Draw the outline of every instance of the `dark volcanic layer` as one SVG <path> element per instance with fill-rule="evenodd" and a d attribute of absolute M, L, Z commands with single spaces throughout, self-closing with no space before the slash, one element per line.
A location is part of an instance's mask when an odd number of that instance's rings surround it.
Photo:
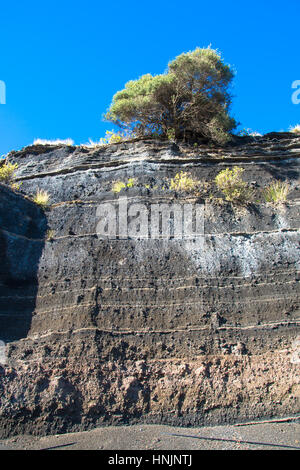
<path fill-rule="evenodd" d="M 216 424 L 298 413 L 300 409 L 299 226 L 299 179 L 300 137 L 289 133 L 274 134 L 258 138 L 246 138 L 225 149 L 200 146 L 196 149 L 157 141 L 132 141 L 101 148 L 34 146 L 9 154 L 10 161 L 19 163 L 17 179 L 23 183 L 18 194 L 0 185 L 0 246 L 2 263 L 0 269 L 0 339 L 6 342 L 7 361 L 0 366 L 0 436 L 22 433 L 54 433 L 86 429 L 94 425 L 133 422 L 166 423 L 179 425 Z M 117 203 L 119 196 L 127 196 L 128 207 L 137 202 L 148 206 L 154 203 L 198 203 L 204 206 L 204 239 L 126 239 L 104 240 L 97 237 L 97 207 L 104 202 Z M 218 193 L 213 181 L 219 170 L 236 165 L 243 167 L 245 180 L 252 184 L 258 199 L 261 190 L 274 178 L 289 182 L 291 190 L 287 204 L 274 206 L 260 202 L 245 208 L 215 202 Z M 171 191 L 167 182 L 181 170 L 187 171 L 203 182 L 203 190 L 196 198 Z M 44 213 L 28 199 L 38 189 L 46 189 L 51 196 L 52 207 Z M 135 177 L 134 185 L 116 195 L 111 189 L 114 181 L 126 181 Z M 52 230 L 52 239 L 47 239 L 48 230 Z"/>

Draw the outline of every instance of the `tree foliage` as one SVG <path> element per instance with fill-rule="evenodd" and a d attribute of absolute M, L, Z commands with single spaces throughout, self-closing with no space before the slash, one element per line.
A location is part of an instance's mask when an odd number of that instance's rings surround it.
<path fill-rule="evenodd" d="M 204 137 L 220 143 L 226 142 L 229 132 L 237 126 L 234 119 L 229 116 L 229 109 L 231 102 L 231 97 L 229 89 L 233 77 L 233 73 L 229 66 L 224 63 L 218 51 L 208 48 L 204 49 L 198 48 L 191 52 L 181 54 L 168 64 L 168 69 L 164 74 L 153 76 L 147 73 L 137 80 L 133 80 L 126 83 L 125 88 L 114 95 L 111 105 L 104 118 L 121 127 L 140 135 L 156 134 L 167 137 L 171 130 L 178 140 L 186 136 L 194 138 Z"/>

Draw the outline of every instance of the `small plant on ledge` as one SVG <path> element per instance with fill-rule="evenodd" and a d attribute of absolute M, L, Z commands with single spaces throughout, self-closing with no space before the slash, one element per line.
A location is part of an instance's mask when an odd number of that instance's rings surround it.
<path fill-rule="evenodd" d="M 300 124 L 297 124 L 297 125 L 293 127 L 292 125 L 289 129 L 289 133 L 290 132 L 297 134 L 300 134 Z"/>
<path fill-rule="evenodd" d="M 263 194 L 265 201 L 269 203 L 282 203 L 286 201 L 287 200 L 287 196 L 289 192 L 289 187 L 288 183 L 280 181 L 274 181 L 272 182 L 264 189 Z"/>
<path fill-rule="evenodd" d="M 5 163 L 0 166 L 0 182 L 12 186 L 16 183 L 13 183 L 14 179 L 15 173 L 18 167 L 18 164 L 13 164 L 9 162 Z M 12 189 L 19 189 L 16 187 Z"/>
<path fill-rule="evenodd" d="M 242 176 L 244 169 L 236 166 L 232 170 L 228 168 L 223 170 L 216 176 L 215 181 L 217 185 L 218 189 L 222 191 L 227 201 L 234 203 L 244 204 L 248 204 L 252 202 L 253 198 L 253 191 L 245 181 L 243 181 Z"/>
<path fill-rule="evenodd" d="M 38 189 L 35 196 L 32 198 L 33 202 L 39 206 L 44 210 L 50 205 L 50 196 L 46 191 Z"/>
<path fill-rule="evenodd" d="M 53 241 L 55 236 L 55 231 L 51 229 L 49 229 L 46 234 L 46 240 L 49 241 Z"/>
<path fill-rule="evenodd" d="M 188 172 L 180 171 L 182 172 L 177 173 L 174 178 L 171 179 L 169 186 L 170 189 L 175 191 L 191 193 L 196 192 L 199 187 L 199 181 L 194 179 L 193 178 Z"/>
<path fill-rule="evenodd" d="M 131 188 L 136 184 L 136 179 L 134 178 L 129 178 L 127 182 L 128 183 L 121 182 L 123 181 L 118 181 L 114 182 L 112 186 L 112 190 L 114 193 L 118 193 L 121 192 L 122 189 Z"/>

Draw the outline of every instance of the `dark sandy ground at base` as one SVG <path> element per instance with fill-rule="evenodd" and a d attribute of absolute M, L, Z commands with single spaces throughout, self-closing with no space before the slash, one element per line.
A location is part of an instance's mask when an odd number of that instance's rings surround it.
<path fill-rule="evenodd" d="M 235 425 L 189 428 L 160 425 L 141 425 L 100 427 L 89 431 L 40 437 L 25 435 L 14 437 L 0 441 L 0 450 L 10 449 L 15 450 L 42 450 L 46 449 L 67 450 L 177 450 L 300 450 L 300 420 L 287 422 L 258 424 Z"/>

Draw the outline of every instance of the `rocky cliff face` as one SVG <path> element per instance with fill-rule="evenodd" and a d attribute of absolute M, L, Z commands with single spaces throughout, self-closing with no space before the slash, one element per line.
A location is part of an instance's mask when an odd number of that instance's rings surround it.
<path fill-rule="evenodd" d="M 17 179 L 23 182 L 19 194 L 0 186 L 0 246 L 2 263 L 0 270 L 0 339 L 5 340 L 7 358 L 0 367 L 0 436 L 23 432 L 38 433 L 54 433 L 88 428 L 95 425 L 136 422 L 185 424 L 212 424 L 299 413 L 300 409 L 299 310 L 299 173 L 300 137 L 286 133 L 276 133 L 257 138 L 244 138 L 223 150 L 202 145 L 194 148 L 150 140 L 126 142 L 101 148 L 34 146 L 9 154 L 10 161 L 19 163 Z M 154 204 L 198 205 L 201 209 L 201 230 L 196 237 L 135 237 L 135 227 L 130 216 L 147 209 Z M 251 184 L 256 194 L 274 178 L 288 181 L 291 189 L 287 203 L 277 207 L 260 202 L 244 208 L 221 202 L 213 180 L 220 170 L 234 165 L 243 166 L 245 179 Z M 117 208 L 121 196 L 127 203 L 132 232 L 105 239 L 98 237 L 99 207 Z M 177 193 L 169 189 L 168 181 L 183 169 L 204 183 L 197 197 Z M 51 207 L 44 212 L 27 199 L 38 189 L 46 189 L 51 196 Z M 111 191 L 113 181 L 129 182 L 134 177 L 134 182 L 117 194 Z"/>

